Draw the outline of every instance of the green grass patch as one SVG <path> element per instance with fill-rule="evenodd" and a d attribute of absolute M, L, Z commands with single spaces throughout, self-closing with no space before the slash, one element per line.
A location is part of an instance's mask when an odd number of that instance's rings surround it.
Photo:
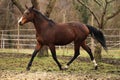
<path fill-rule="evenodd" d="M 89 57 L 87 53 L 83 50 L 81 50 L 81 55 L 70 65 L 68 70 L 64 71 L 60 71 L 57 65 L 53 59 L 52 59 L 50 51 L 49 52 L 50 56 L 48 57 L 40 57 L 42 58 L 35 57 L 33 64 L 31 68 L 30 72 L 41 72 L 62 73 L 68 75 L 73 74 L 80 75 L 78 74 L 88 75 L 86 76 L 93 78 L 94 76 L 97 80 L 97 77 L 101 77 L 101 76 L 106 78 L 106 76 L 113 80 L 116 79 L 117 78 L 119 80 L 120 70 L 120 54 L 119 52 L 120 50 L 110 50 L 108 54 L 103 51 L 102 54 L 104 59 L 103 60 L 103 61 L 98 63 L 99 67 L 98 66 L 98 70 L 94 70 L 94 66 L 92 62 L 91 62 Z M 6 50 L 0 51 L 0 70 L 1 72 L 10 71 L 15 72 L 13 71 L 20 73 L 26 72 L 26 67 L 31 57 L 33 50 L 20 50 L 18 53 L 17 50 L 13 50 L 7 49 L 8 50 L 4 49 Z M 73 49 L 65 50 L 63 53 L 63 50 L 57 49 L 57 55 L 58 59 L 62 65 L 62 66 L 66 65 L 66 63 L 72 58 L 74 51 L 73 53 Z M 113 79 L 112 78 L 113 76 Z"/>
<path fill-rule="evenodd" d="M 120 65 L 115 65 L 102 62 L 99 63 L 99 68 L 96 72 L 94 69 L 93 63 L 89 61 L 85 61 L 87 60 L 83 61 L 79 60 L 79 58 L 73 62 L 70 66 L 68 70 L 67 70 L 64 72 L 71 73 L 77 73 L 81 72 L 86 73 L 90 73 L 91 75 L 91 73 L 95 74 L 99 73 L 99 74 L 103 73 L 104 75 L 104 73 L 109 74 L 107 73 L 118 75 L 120 75 Z M 6 56 L 5 54 L 7 53 L 1 54 L 0 52 L 1 57 L 0 55 L 0 70 L 10 70 L 25 71 L 26 69 L 26 67 L 31 57 L 30 55 L 25 55 L 19 56 L 22 54 L 11 54 L 13 55 L 10 54 Z M 51 56 L 47 57 L 44 57 L 40 58 L 36 57 L 33 62 L 33 64 L 31 68 L 31 71 L 51 71 L 49 72 L 55 71 L 59 71 L 59 69 L 55 62 L 52 58 Z M 67 56 L 61 57 L 62 56 L 58 57 L 58 58 L 60 62 L 63 66 L 67 64 L 66 63 L 70 60 L 71 57 L 68 58 Z M 19 55 L 15 57 L 16 56 L 12 56 L 14 55 Z"/>
<path fill-rule="evenodd" d="M 0 53 L 20 53 L 29 54 L 33 54 L 31 53 L 35 50 L 33 49 L 18 49 L 20 50 L 16 49 L 0 49 Z M 102 51 L 102 57 L 105 58 L 111 58 L 120 59 L 120 50 L 108 50 L 108 53 L 106 53 L 103 49 Z M 68 56 L 73 56 L 74 54 L 74 50 L 72 49 L 56 49 L 57 55 Z M 88 53 L 84 50 L 82 48 L 80 51 L 80 56 L 83 57 L 89 57 Z M 50 56 L 51 54 L 51 53 L 48 49 L 49 53 Z"/>
<path fill-rule="evenodd" d="M 35 50 L 31 49 L 0 49 L 0 53 L 21 53 L 30 54 Z"/>

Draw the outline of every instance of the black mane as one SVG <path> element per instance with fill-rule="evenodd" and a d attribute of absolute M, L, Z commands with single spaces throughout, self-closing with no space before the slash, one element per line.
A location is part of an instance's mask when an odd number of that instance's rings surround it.
<path fill-rule="evenodd" d="M 33 9 L 33 11 L 41 16 L 49 22 L 56 24 L 55 23 L 52 19 L 50 19 L 44 15 L 39 11 L 35 9 Z"/>

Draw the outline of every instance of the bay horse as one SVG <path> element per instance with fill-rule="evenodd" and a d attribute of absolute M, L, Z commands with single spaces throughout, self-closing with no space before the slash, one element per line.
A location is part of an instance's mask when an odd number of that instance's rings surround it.
<path fill-rule="evenodd" d="M 30 68 L 34 59 L 34 58 L 41 48 L 45 45 L 47 45 L 49 48 L 52 54 L 52 56 L 54 60 L 57 64 L 60 70 L 62 70 L 67 69 L 74 60 L 79 56 L 80 52 L 79 53 L 80 46 L 85 50 L 86 50 L 94 64 L 96 70 L 98 67 L 98 66 L 94 58 L 90 48 L 86 45 L 85 40 L 89 34 L 97 40 L 102 46 L 105 50 L 107 49 L 106 44 L 105 38 L 102 32 L 93 27 L 92 26 L 83 24 L 79 22 L 60 23 L 56 23 L 53 21 L 49 19 L 40 12 L 33 7 L 35 6 L 29 7 L 31 8 L 26 7 L 26 9 L 22 16 L 18 21 L 19 25 L 22 25 L 28 22 L 32 22 L 34 25 L 36 32 L 37 45 L 36 46 L 29 63 L 26 69 L 29 70 L 30 70 Z M 65 45 L 71 43 L 73 40 L 74 44 L 74 55 L 73 57 L 67 64 L 63 69 L 62 65 L 59 62 L 57 58 L 56 53 L 55 45 Z"/>

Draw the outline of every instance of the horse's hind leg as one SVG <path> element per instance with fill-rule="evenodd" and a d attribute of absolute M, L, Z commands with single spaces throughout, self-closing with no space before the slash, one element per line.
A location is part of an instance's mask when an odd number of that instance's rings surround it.
<path fill-rule="evenodd" d="M 91 49 L 86 45 L 85 40 L 82 45 L 81 45 L 84 50 L 86 50 L 89 55 L 95 66 L 95 69 L 96 71 L 98 67 L 96 62 L 93 56 Z"/>
<path fill-rule="evenodd" d="M 66 68 L 79 56 L 80 52 L 79 53 L 80 45 L 81 44 L 76 44 L 74 45 L 74 49 L 75 53 L 74 51 L 74 56 L 67 64 Z"/>

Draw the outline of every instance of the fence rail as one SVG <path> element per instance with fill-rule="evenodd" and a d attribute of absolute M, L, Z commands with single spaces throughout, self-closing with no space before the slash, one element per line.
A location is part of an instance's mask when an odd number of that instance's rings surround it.
<path fill-rule="evenodd" d="M 35 29 L 21 29 L 17 28 L 19 29 L 5 30 L 0 30 L 0 48 L 24 48 L 28 49 L 30 48 L 34 48 L 36 44 L 35 31 Z M 116 49 L 120 49 L 120 29 L 105 29 L 104 32 L 105 35 L 108 48 L 109 49 L 114 49 L 112 48 Z M 90 40 L 90 36 L 87 40 L 88 40 L 87 42 L 89 43 L 86 43 L 90 45 L 91 44 Z M 69 47 L 74 45 L 69 44 Z"/>

